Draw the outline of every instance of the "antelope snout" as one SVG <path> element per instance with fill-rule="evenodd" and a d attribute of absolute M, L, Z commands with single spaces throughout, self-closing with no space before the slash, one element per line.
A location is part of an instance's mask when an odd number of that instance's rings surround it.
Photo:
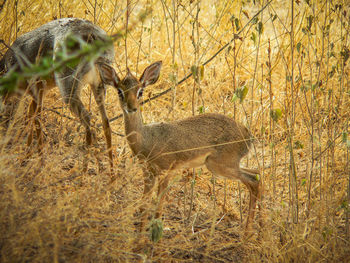
<path fill-rule="evenodd" d="M 124 110 L 127 114 L 135 113 L 137 110 L 137 108 L 135 107 L 126 106 L 125 105 Z"/>

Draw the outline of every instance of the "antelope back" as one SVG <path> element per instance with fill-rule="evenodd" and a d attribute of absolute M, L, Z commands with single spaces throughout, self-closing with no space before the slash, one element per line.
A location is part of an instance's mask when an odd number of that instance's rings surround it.
<path fill-rule="evenodd" d="M 0 69 L 6 72 L 10 69 L 14 69 L 19 72 L 20 72 L 23 67 L 35 63 L 39 58 L 47 56 L 54 56 L 54 52 L 59 50 L 62 46 L 67 38 L 71 35 L 85 42 L 89 43 L 95 40 L 107 41 L 107 35 L 103 30 L 89 21 L 75 18 L 64 18 L 62 19 L 52 21 L 33 30 L 17 38 L 5 54 L 0 63 L 1 68 Z M 111 64 L 114 60 L 114 49 L 113 46 L 104 51 L 97 60 L 101 63 Z M 83 75 L 92 68 L 86 65 L 85 67 L 78 75 Z M 77 45 L 69 48 L 71 50 L 78 49 L 81 47 Z M 81 76 L 75 76 L 80 80 Z"/>

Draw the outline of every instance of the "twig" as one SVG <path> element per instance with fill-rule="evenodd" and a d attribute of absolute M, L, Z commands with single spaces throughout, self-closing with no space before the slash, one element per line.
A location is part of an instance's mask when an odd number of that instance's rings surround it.
<path fill-rule="evenodd" d="M 58 111 L 54 110 L 56 109 L 48 108 L 43 108 L 43 110 L 46 110 L 54 113 L 60 116 L 68 119 L 74 121 L 79 122 L 78 120 L 67 115 L 63 114 Z M 123 134 L 112 131 L 112 133 L 116 135 L 121 137 L 125 137 L 125 135 Z M 98 125 L 99 128 L 102 125 Z"/>
<path fill-rule="evenodd" d="M 334 144 L 337 139 L 344 134 L 342 133 L 344 132 L 340 132 L 339 134 L 335 136 L 335 138 L 331 140 L 328 144 L 323 150 L 322 152 L 317 155 L 317 156 L 312 159 L 314 160 L 318 160 L 331 146 L 335 146 Z"/>
<path fill-rule="evenodd" d="M 126 15 L 125 33 L 125 58 L 126 68 L 128 68 L 128 56 L 127 43 L 128 27 L 129 23 L 130 9 L 130 2 L 131 1 L 127 0 Z"/>
<path fill-rule="evenodd" d="M 195 233 L 193 226 L 192 227 L 192 235 L 197 235 L 209 230 L 210 230 L 210 228 L 206 228 L 198 231 L 196 232 Z M 223 220 L 226 215 L 225 213 L 215 224 L 216 225 L 217 225 Z"/>
<path fill-rule="evenodd" d="M 61 113 L 53 109 L 49 108 L 43 108 L 43 110 L 45 110 L 55 113 L 60 116 L 66 118 L 70 120 L 75 120 L 75 119 L 71 117 Z"/>
<path fill-rule="evenodd" d="M 0 39 L 0 43 L 2 43 L 7 49 L 11 49 L 10 48 L 5 42 L 3 39 Z"/>

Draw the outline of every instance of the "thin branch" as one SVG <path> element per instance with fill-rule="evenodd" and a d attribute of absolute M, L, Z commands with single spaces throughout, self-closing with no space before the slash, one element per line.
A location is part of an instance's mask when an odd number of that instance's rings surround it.
<path fill-rule="evenodd" d="M 209 63 L 224 50 L 231 44 L 232 44 L 235 39 L 240 38 L 238 37 L 249 24 L 267 7 L 271 4 L 272 0 L 271 0 L 254 15 L 241 29 L 237 34 L 235 34 L 233 38 L 227 43 L 222 47 L 213 55 L 206 61 L 203 63 L 203 67 Z M 152 97 L 145 100 L 141 103 L 142 105 L 150 102 L 170 92 L 173 88 L 171 87 L 156 95 Z M 192 73 L 190 73 L 187 75 L 174 86 L 176 86 L 180 85 L 192 76 Z M 111 122 L 116 120 L 122 117 L 124 115 L 120 114 L 108 120 Z"/>

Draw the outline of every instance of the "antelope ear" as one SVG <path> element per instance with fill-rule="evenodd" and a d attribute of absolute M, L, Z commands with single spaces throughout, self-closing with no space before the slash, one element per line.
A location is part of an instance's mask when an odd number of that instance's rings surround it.
<path fill-rule="evenodd" d="M 97 64 L 98 69 L 100 74 L 100 76 L 104 84 L 110 85 L 115 87 L 115 88 L 117 87 L 119 82 L 120 82 L 120 79 L 114 69 L 114 68 L 107 64 L 103 63 L 99 64 Z"/>
<path fill-rule="evenodd" d="M 162 66 L 162 61 L 159 61 L 152 64 L 145 69 L 139 81 L 142 83 L 143 87 L 156 83 L 159 78 L 161 66 Z"/>

